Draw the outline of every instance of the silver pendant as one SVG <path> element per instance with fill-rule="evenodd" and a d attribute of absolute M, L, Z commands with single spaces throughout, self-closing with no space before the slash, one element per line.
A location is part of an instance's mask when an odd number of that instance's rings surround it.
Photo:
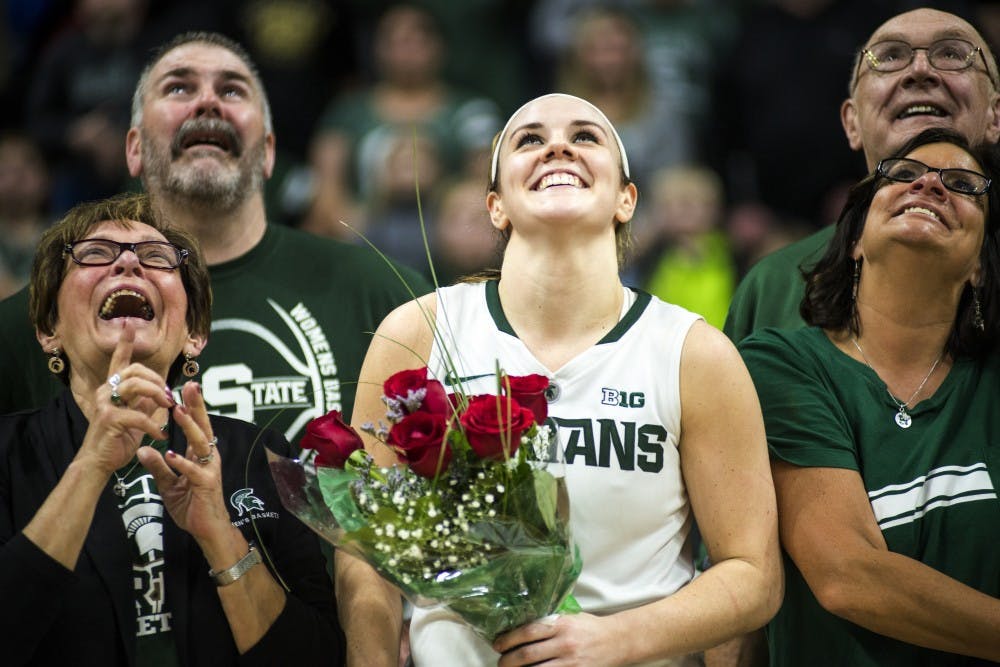
<path fill-rule="evenodd" d="M 912 423 L 912 418 L 901 408 L 896 414 L 894 418 L 895 421 L 898 426 L 903 429 L 906 429 L 910 427 Z"/>
<path fill-rule="evenodd" d="M 118 479 L 113 486 L 113 493 L 118 496 L 123 498 L 126 494 L 126 488 L 122 480 Z"/>

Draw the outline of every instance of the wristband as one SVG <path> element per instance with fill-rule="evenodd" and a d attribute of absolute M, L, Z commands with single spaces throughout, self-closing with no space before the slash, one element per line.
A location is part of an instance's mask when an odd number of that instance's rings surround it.
<path fill-rule="evenodd" d="M 255 566 L 261 563 L 262 559 L 253 541 L 249 541 L 249 552 L 232 566 L 226 569 L 218 571 L 210 570 L 208 575 L 213 579 L 217 586 L 222 587 L 233 583 Z"/>

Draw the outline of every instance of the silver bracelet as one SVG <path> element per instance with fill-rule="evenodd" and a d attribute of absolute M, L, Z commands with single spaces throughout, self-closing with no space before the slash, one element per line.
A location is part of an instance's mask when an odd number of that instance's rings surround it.
<path fill-rule="evenodd" d="M 248 553 L 244 556 L 231 567 L 218 571 L 210 570 L 209 575 L 219 587 L 226 586 L 235 582 L 242 576 L 252 568 L 262 562 L 262 558 L 256 547 L 254 542 L 250 540 Z"/>

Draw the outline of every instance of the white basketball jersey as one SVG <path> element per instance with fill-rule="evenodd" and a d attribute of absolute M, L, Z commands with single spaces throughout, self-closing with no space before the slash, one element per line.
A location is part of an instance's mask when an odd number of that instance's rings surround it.
<path fill-rule="evenodd" d="M 509 375 L 543 374 L 550 379 L 549 417 L 556 423 L 566 462 L 572 533 L 582 555 L 583 569 L 573 593 L 585 612 L 603 615 L 639 606 L 673 594 L 694 576 L 689 536 L 692 521 L 677 449 L 680 427 L 679 367 L 684 338 L 699 316 L 644 293 L 627 292 L 621 321 L 599 342 L 554 372 L 544 367 L 516 336 L 503 314 L 495 281 L 457 285 L 437 290 L 437 328 L 441 335 L 433 345 L 428 369 L 450 391 L 460 389 L 470 394 L 496 393 L 496 365 Z M 444 609 L 417 609 L 411 623 L 411 645 L 417 667 L 444 665 L 496 665 L 497 653 Z M 652 665 L 683 665 L 684 659 Z"/>

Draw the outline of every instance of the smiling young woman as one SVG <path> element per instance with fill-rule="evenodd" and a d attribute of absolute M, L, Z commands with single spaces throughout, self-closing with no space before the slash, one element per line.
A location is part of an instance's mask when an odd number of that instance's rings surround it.
<path fill-rule="evenodd" d="M 543 374 L 550 384 L 548 413 L 565 452 L 573 534 L 581 552 L 584 567 L 573 593 L 585 613 L 526 625 L 487 644 L 443 610 L 415 610 L 409 639 L 417 665 L 532 665 L 558 656 L 569 664 L 695 665 L 696 652 L 764 624 L 776 610 L 782 590 L 773 489 L 769 477 L 761 416 L 747 372 L 730 342 L 696 315 L 621 285 L 617 253 L 638 197 L 619 138 L 603 113 L 583 99 L 557 93 L 531 100 L 513 115 L 496 140 L 486 201 L 493 226 L 508 237 L 499 278 L 450 286 L 399 308 L 383 321 L 365 359 L 353 423 L 371 421 L 384 412 L 377 390 L 391 373 L 426 362 L 432 373 L 444 379 L 450 357 L 469 379 L 465 390 L 473 394 L 495 391 L 494 368 L 516 375 Z M 367 664 L 394 665 L 399 639 L 398 597 L 378 583 L 373 571 L 352 558 L 338 556 L 338 592 L 351 650 Z M 691 530 L 695 514 L 716 566 L 695 580 L 691 552 Z M 393 464 L 395 455 L 373 441 L 367 445 L 382 465 Z M 433 313 L 438 338 L 424 313 Z"/>

